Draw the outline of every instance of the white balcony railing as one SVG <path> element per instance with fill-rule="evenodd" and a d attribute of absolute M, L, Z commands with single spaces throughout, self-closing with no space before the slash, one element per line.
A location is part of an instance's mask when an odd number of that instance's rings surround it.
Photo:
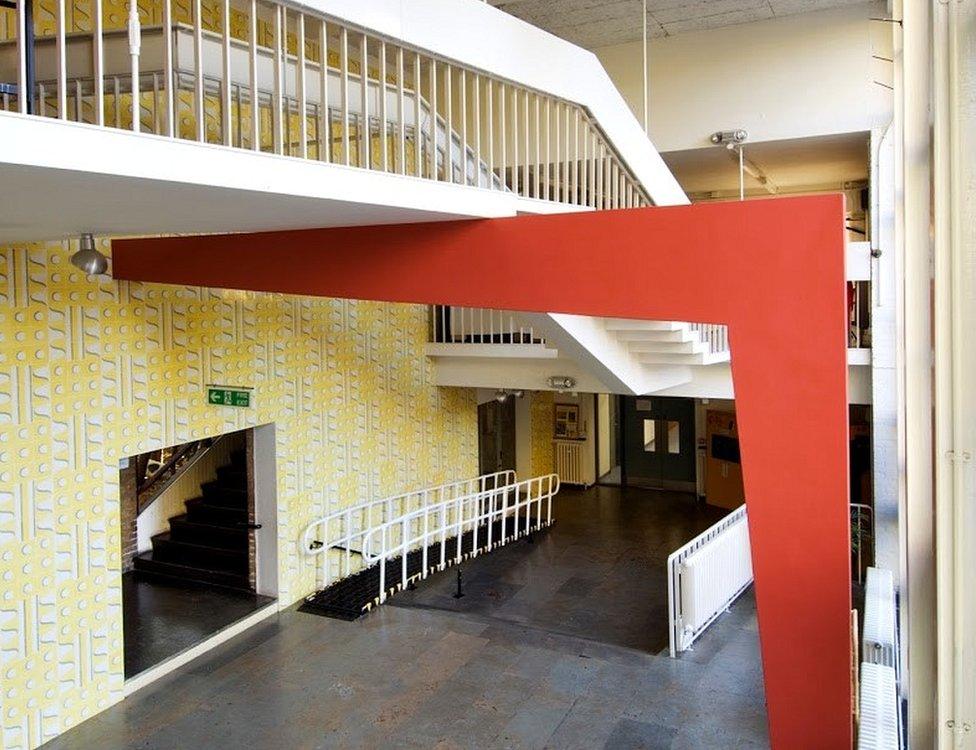
<path fill-rule="evenodd" d="M 432 323 L 431 330 L 431 343 L 452 344 L 529 344 L 544 345 L 546 340 L 531 326 L 526 326 L 515 313 L 503 310 L 437 305 L 431 308 Z"/>
<path fill-rule="evenodd" d="M 106 10 L 102 0 L 17 0 L 16 9 L 0 9 L 0 104 L 3 110 L 314 160 L 468 186 L 516 192 L 521 197 L 602 208 L 649 205 L 647 194 L 623 163 L 588 110 L 580 105 L 351 26 L 308 9 L 266 0 L 163 0 L 145 5 L 132 3 L 127 21 Z"/>

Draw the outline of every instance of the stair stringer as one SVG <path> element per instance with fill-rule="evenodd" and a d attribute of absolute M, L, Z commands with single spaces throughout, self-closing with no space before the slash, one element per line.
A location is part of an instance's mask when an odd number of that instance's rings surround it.
<path fill-rule="evenodd" d="M 543 333 L 548 345 L 556 347 L 562 356 L 575 360 L 581 367 L 609 386 L 613 392 L 631 395 L 642 395 L 686 384 L 692 381 L 691 367 L 683 365 L 649 365 L 640 363 L 624 342 L 607 331 L 601 318 L 557 313 L 521 313 L 520 317 Z"/>

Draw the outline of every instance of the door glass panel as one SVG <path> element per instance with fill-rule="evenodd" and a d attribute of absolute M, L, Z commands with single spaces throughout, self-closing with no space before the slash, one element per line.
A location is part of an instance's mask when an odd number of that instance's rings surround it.
<path fill-rule="evenodd" d="M 680 454 L 680 425 L 678 421 L 667 420 L 667 424 L 668 454 Z"/>
<path fill-rule="evenodd" d="M 656 421 L 651 419 L 643 419 L 643 435 L 644 451 L 652 453 L 656 451 L 656 442 L 655 438 L 656 430 Z"/>

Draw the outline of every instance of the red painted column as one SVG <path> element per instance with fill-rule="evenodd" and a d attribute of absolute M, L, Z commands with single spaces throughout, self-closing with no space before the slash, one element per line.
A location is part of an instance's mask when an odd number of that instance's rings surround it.
<path fill-rule="evenodd" d="M 617 317 L 727 323 L 730 328 L 732 366 L 750 530 L 766 695 L 774 748 L 850 748 L 850 598 L 846 330 L 843 199 L 838 195 L 502 219 L 216 236 L 129 240 L 113 242 L 114 276 L 123 279 L 352 298 Z"/>

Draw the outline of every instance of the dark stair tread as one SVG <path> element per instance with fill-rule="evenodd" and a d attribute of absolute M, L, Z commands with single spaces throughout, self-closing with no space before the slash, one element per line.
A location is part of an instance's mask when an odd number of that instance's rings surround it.
<path fill-rule="evenodd" d="M 189 509 L 196 507 L 204 507 L 208 509 L 212 509 L 224 511 L 229 511 L 242 514 L 246 517 L 248 513 L 248 507 L 240 505 L 227 505 L 216 502 L 214 498 L 210 498 L 202 496 L 184 501 L 184 505 Z"/>
<path fill-rule="evenodd" d="M 244 591 L 250 591 L 249 578 L 247 574 L 234 573 L 204 569 L 175 562 L 155 559 L 153 551 L 139 553 L 133 560 L 134 568 L 142 574 L 157 575 L 172 579 L 188 580 L 217 585 Z"/>
<path fill-rule="evenodd" d="M 169 519 L 171 538 L 176 541 L 186 542 L 190 544 L 207 544 L 211 546 L 229 549 L 247 548 L 249 532 L 244 523 L 221 524 L 209 523 L 191 520 L 186 513 Z"/>
<path fill-rule="evenodd" d="M 243 555 L 246 557 L 248 553 L 248 547 L 246 537 L 243 544 L 233 547 L 221 547 L 220 545 L 208 543 L 206 544 L 178 539 L 172 538 L 172 530 L 159 533 L 152 536 L 151 539 L 154 543 L 158 542 L 180 547 L 186 547 L 190 551 L 196 552 L 208 550 L 229 555 Z"/>

